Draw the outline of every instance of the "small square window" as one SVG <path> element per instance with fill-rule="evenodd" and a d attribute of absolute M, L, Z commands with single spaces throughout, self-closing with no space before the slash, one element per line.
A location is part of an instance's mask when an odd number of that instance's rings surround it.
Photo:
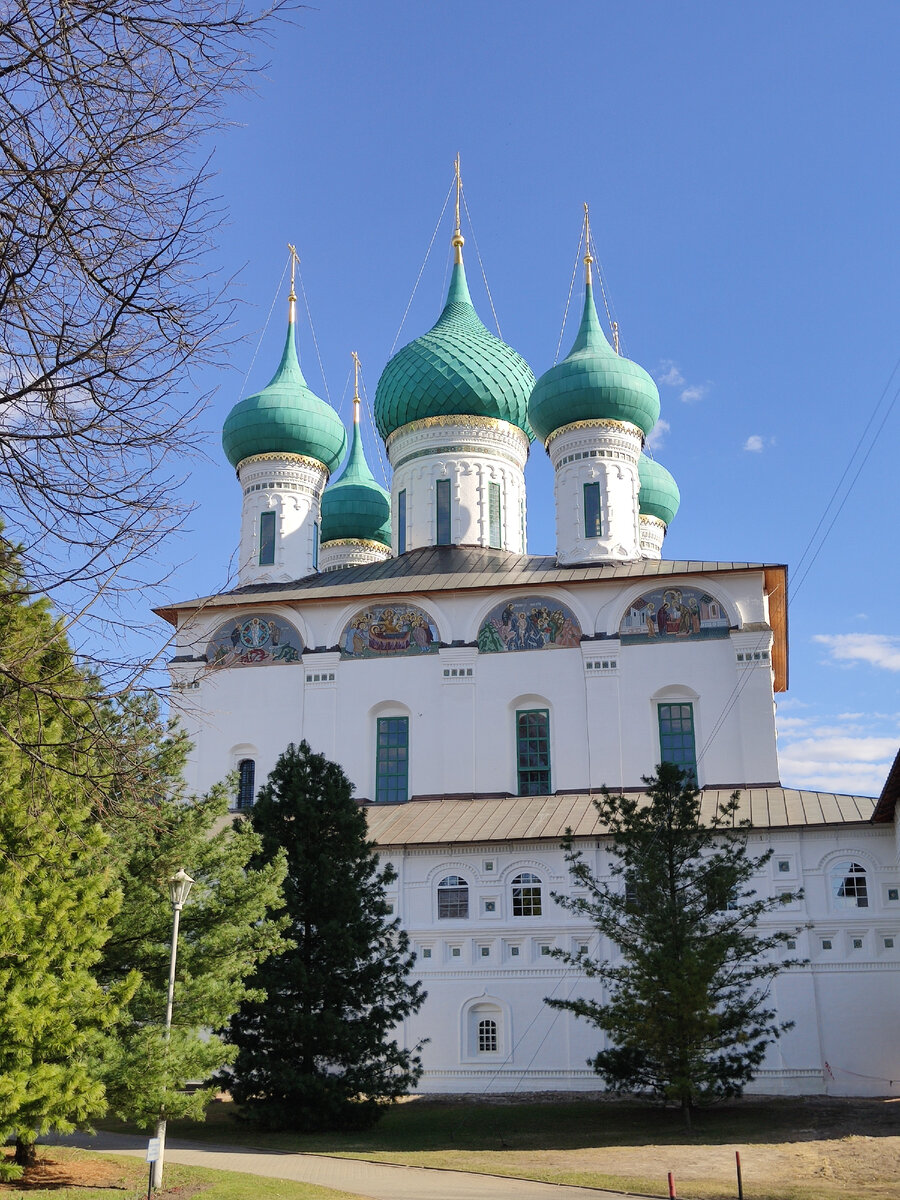
<path fill-rule="evenodd" d="M 496 902 L 493 900 L 484 900 L 484 911 L 487 913 L 494 913 L 496 910 Z"/>
<path fill-rule="evenodd" d="M 540 952 L 542 956 L 550 956 L 550 946 L 545 944 L 540 946 Z"/>
<path fill-rule="evenodd" d="M 520 950 L 519 946 L 510 946 L 510 953 L 511 957 L 515 957 L 519 956 Z"/>
<path fill-rule="evenodd" d="M 490 950 L 488 946 L 480 946 L 480 955 L 482 958 L 489 957 Z"/>
<path fill-rule="evenodd" d="M 893 887 L 889 887 L 887 890 L 887 898 L 889 902 L 897 902 L 900 898 L 900 889 Z"/>
<path fill-rule="evenodd" d="M 782 892 L 780 895 L 780 899 L 783 904 L 788 904 L 794 901 L 794 895 L 790 892 Z"/>
<path fill-rule="evenodd" d="M 386 903 L 385 910 L 387 915 L 392 915 L 394 912 L 394 905 L 391 903 Z"/>
<path fill-rule="evenodd" d="M 833 942 L 831 938 L 823 938 L 821 942 L 821 948 L 824 950 L 831 950 L 833 947 Z"/>
<path fill-rule="evenodd" d="M 588 952 L 588 947 L 585 943 L 578 946 L 578 953 L 585 956 Z"/>
<path fill-rule="evenodd" d="M 457 958 L 461 956 L 461 948 L 456 946 L 451 948 L 451 956 Z"/>
<path fill-rule="evenodd" d="M 889 936 L 884 938 L 884 946 L 886 949 L 890 949 L 894 948 L 895 943 L 894 938 Z"/>
<path fill-rule="evenodd" d="M 432 951 L 430 947 L 422 948 L 422 956 L 424 959 L 428 959 L 432 957 Z"/>
<path fill-rule="evenodd" d="M 495 868 L 494 860 L 485 860 L 483 865 L 485 872 L 493 872 Z"/>
<path fill-rule="evenodd" d="M 779 859 L 777 864 L 779 872 L 786 873 L 790 872 L 790 861 L 786 859 Z"/>
<path fill-rule="evenodd" d="M 852 940 L 852 946 L 854 950 L 858 950 L 863 948 L 863 939 L 860 937 L 854 937 Z"/>
<path fill-rule="evenodd" d="M 787 940 L 785 944 L 787 949 L 792 950 L 796 950 L 797 946 L 796 939 L 792 938 Z"/>

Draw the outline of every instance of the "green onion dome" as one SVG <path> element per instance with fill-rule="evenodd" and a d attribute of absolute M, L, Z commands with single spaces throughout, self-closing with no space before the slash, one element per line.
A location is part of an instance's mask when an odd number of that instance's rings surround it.
<path fill-rule="evenodd" d="M 389 493 L 376 482 L 365 459 L 358 421 L 355 421 L 350 451 L 340 478 L 326 488 L 322 496 L 320 539 L 321 543 L 357 539 L 379 542 L 389 547 L 391 543 L 391 518 Z"/>
<path fill-rule="evenodd" d="M 485 328 L 472 305 L 462 261 L 455 262 L 446 304 L 436 324 L 430 331 L 401 349 L 387 364 L 378 383 L 375 402 L 375 421 L 384 440 L 399 427 L 420 419 L 439 416 L 467 415 L 498 419 L 519 427 L 532 441 L 534 436 L 527 420 L 527 402 L 534 384 L 534 375 L 524 358 Z"/>
<path fill-rule="evenodd" d="M 654 516 L 668 526 L 680 507 L 680 493 L 677 485 L 669 470 L 642 452 L 639 458 L 639 512 L 643 515 Z"/>
<path fill-rule="evenodd" d="M 267 454 L 291 454 L 307 456 L 321 463 L 330 473 L 338 466 L 344 454 L 347 440 L 344 425 L 332 407 L 314 394 L 306 384 L 297 355 L 293 323 L 291 319 L 280 364 L 270 383 L 260 392 L 242 399 L 233 407 L 224 424 L 222 441 L 225 454 L 233 466 L 254 455 Z"/>
<path fill-rule="evenodd" d="M 591 281 L 588 277 L 585 292 L 584 311 L 576 340 L 568 356 L 540 377 L 532 393 L 528 408 L 528 418 L 537 436 L 545 442 L 558 429 L 578 421 L 613 420 L 633 423 L 648 435 L 659 417 L 660 406 L 658 390 L 651 376 L 639 365 L 617 354 L 609 344 L 601 328 L 593 298 Z"/>

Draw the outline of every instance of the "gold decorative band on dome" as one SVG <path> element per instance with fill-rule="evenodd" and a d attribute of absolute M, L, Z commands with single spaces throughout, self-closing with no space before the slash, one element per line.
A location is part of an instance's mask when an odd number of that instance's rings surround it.
<path fill-rule="evenodd" d="M 544 444 L 547 450 L 552 442 L 562 434 L 579 429 L 601 429 L 616 430 L 629 434 L 637 434 L 643 443 L 644 434 L 640 427 L 630 422 L 619 421 L 611 419 L 598 419 L 594 420 L 580 420 L 566 424 L 555 430 L 548 436 Z"/>
<path fill-rule="evenodd" d="M 384 543 L 369 539 L 347 538 L 336 538 L 320 544 L 321 551 L 340 546 L 358 548 L 370 551 L 377 551 L 390 557 L 391 553 L 390 547 Z"/>
<path fill-rule="evenodd" d="M 328 476 L 330 475 L 328 468 L 318 460 L 309 456 L 289 452 L 277 453 L 268 452 L 249 456 L 239 462 L 236 470 L 239 475 L 241 469 L 248 465 L 267 462 L 288 460 L 291 464 L 303 466 L 323 472 Z"/>
<path fill-rule="evenodd" d="M 453 426 L 484 429 L 500 433 L 512 432 L 523 440 L 527 451 L 530 445 L 528 437 L 517 425 L 497 418 L 473 415 L 440 415 L 424 418 L 420 418 L 401 426 L 390 434 L 384 443 L 388 453 L 395 440 L 401 435 L 426 429 Z"/>
<path fill-rule="evenodd" d="M 660 526 L 664 531 L 667 530 L 667 523 L 654 515 L 650 514 L 639 514 L 639 522 L 643 524 Z"/>

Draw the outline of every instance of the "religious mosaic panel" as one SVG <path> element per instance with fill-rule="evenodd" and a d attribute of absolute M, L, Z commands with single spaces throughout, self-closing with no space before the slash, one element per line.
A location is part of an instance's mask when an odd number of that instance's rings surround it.
<path fill-rule="evenodd" d="M 534 596 L 502 602 L 492 610 L 482 624 L 478 634 L 478 648 L 484 653 L 540 649 L 567 648 L 579 646 L 582 634 L 580 623 L 568 607 L 545 597 Z"/>
<path fill-rule="evenodd" d="M 705 592 L 693 588 L 663 587 L 643 594 L 630 605 L 620 624 L 619 635 L 623 643 L 658 643 L 727 637 L 729 629 L 729 617 L 720 602 Z"/>
<path fill-rule="evenodd" d="M 438 631 L 429 614 L 415 606 L 399 603 L 393 605 L 373 606 L 360 611 L 347 624 L 341 636 L 340 646 L 342 657 L 355 659 L 399 655 L 418 655 L 438 652 L 440 638 Z"/>
<path fill-rule="evenodd" d="M 210 667 L 255 666 L 299 663 L 303 649 L 303 644 L 299 632 L 288 622 L 275 614 L 262 613 L 249 616 L 242 615 L 231 619 L 217 629 L 207 645 L 206 655 Z"/>

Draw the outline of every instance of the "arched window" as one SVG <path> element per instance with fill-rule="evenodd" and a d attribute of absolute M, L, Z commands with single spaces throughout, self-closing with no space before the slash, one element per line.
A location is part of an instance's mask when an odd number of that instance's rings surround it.
<path fill-rule="evenodd" d="M 465 879 L 455 875 L 450 875 L 441 880 L 437 888 L 437 915 L 439 919 L 449 919 L 468 918 L 468 885 Z"/>
<path fill-rule="evenodd" d="M 244 758 L 238 763 L 239 781 L 236 803 L 237 809 L 244 809 L 252 806 L 255 798 L 255 760 L 248 758 Z"/>
<path fill-rule="evenodd" d="M 549 711 L 545 709 L 530 709 L 516 711 L 517 790 L 519 795 L 549 795 L 551 783 Z"/>
<path fill-rule="evenodd" d="M 488 1018 L 479 1020 L 477 1030 L 477 1045 L 479 1053 L 495 1053 L 498 1049 L 498 1036 L 497 1021 Z"/>
<path fill-rule="evenodd" d="M 867 882 L 865 868 L 857 862 L 847 860 L 836 863 L 831 869 L 832 892 L 836 907 L 841 908 L 867 908 L 869 904 Z"/>
<path fill-rule="evenodd" d="M 542 912 L 542 895 L 541 880 L 531 872 L 523 872 L 512 880 L 512 916 L 539 916 Z"/>

